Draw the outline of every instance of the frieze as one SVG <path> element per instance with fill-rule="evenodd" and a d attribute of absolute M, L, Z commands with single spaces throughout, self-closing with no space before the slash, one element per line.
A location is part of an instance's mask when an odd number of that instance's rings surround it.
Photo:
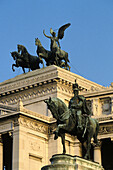
<path fill-rule="evenodd" d="M 113 133 L 113 125 L 106 125 L 108 126 L 103 125 L 105 126 L 100 126 L 99 129 L 99 134 L 101 135 Z"/>
<path fill-rule="evenodd" d="M 14 122 L 14 126 L 18 126 L 16 125 L 21 126 L 37 131 L 45 134 L 48 134 L 48 126 L 40 123 L 32 120 L 32 121 L 28 119 L 24 118 L 20 118 Z"/>
<path fill-rule="evenodd" d="M 12 104 L 17 103 L 17 102 L 19 99 L 26 100 L 32 99 L 37 97 L 41 97 L 42 96 L 50 93 L 59 91 L 65 93 L 70 96 L 71 95 L 72 97 L 73 91 L 72 93 L 72 88 L 68 85 L 62 85 L 54 83 L 47 85 L 43 85 L 43 87 L 34 88 L 33 90 L 29 90 L 28 92 L 28 90 L 20 93 L 21 94 L 15 95 L 16 94 L 10 96 L 10 95 L 6 97 L 8 98 L 1 98 L 0 101 L 1 103 L 6 104 Z"/>

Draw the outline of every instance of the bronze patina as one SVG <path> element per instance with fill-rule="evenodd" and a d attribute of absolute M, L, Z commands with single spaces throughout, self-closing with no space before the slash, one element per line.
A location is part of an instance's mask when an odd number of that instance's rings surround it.
<path fill-rule="evenodd" d="M 43 59 L 45 60 L 46 64 L 46 66 L 55 65 L 59 66 L 60 67 L 70 71 L 70 67 L 68 63 L 69 61 L 68 57 L 68 53 L 62 50 L 61 49 L 60 42 L 59 44 L 59 39 L 62 39 L 64 36 L 64 31 L 72 24 L 68 23 L 60 27 L 58 31 L 58 35 L 56 37 L 56 33 L 50 27 L 50 34 L 53 36 L 49 36 L 45 34 L 45 30 L 43 30 L 43 34 L 48 38 L 51 40 L 50 51 L 45 49 L 42 45 L 39 39 L 37 37 L 35 40 L 35 44 L 37 47 L 37 51 L 38 58 L 37 56 L 33 56 L 29 54 L 26 48 L 22 45 L 17 45 L 18 51 L 11 52 L 11 54 L 14 60 L 15 60 L 15 64 L 12 65 L 12 70 L 15 71 L 14 67 L 22 67 L 24 74 L 25 72 L 25 68 L 29 68 L 29 72 L 31 68 L 31 70 L 39 69 L 40 68 L 39 64 L 43 64 L 43 68 L 44 66 Z"/>
<path fill-rule="evenodd" d="M 35 56 L 30 55 L 27 50 L 23 45 L 17 45 L 18 51 L 11 52 L 11 55 L 15 61 L 15 64 L 12 65 L 12 70 L 15 71 L 14 67 L 22 67 L 24 74 L 25 72 L 25 68 L 29 68 L 29 70 L 30 72 L 30 69 L 33 70 L 39 69 L 40 67 L 39 65 L 40 63 L 43 64 L 44 67 L 43 61 L 42 58 Z"/>
<path fill-rule="evenodd" d="M 67 153 L 66 152 L 65 145 L 65 133 L 67 133 L 74 136 L 77 136 L 78 140 L 82 143 L 82 145 L 86 144 L 86 152 L 84 156 L 85 159 L 89 159 L 90 160 L 91 139 L 93 138 L 96 145 L 98 145 L 97 135 L 98 135 L 99 128 L 99 124 L 97 120 L 92 118 L 91 116 L 91 112 L 88 107 L 84 96 L 78 95 L 79 87 L 78 89 L 78 85 L 75 81 L 75 83 L 73 86 L 74 97 L 71 99 L 69 103 L 69 107 L 67 107 L 65 103 L 58 98 L 50 98 L 44 101 L 47 103 L 48 108 L 51 112 L 53 116 L 57 121 L 57 127 L 55 131 L 54 130 L 55 138 L 54 136 L 55 141 L 58 137 L 59 136 L 61 136 L 63 147 L 63 154 Z"/>
<path fill-rule="evenodd" d="M 49 36 L 45 34 L 45 30 L 43 30 L 43 32 L 44 36 L 50 39 L 51 41 L 50 47 L 50 51 L 46 50 L 42 45 L 39 39 L 37 37 L 35 40 L 35 44 L 37 47 L 37 55 L 42 58 L 46 61 L 46 65 L 49 66 L 47 65 L 51 65 L 53 64 L 58 66 L 67 70 L 70 70 L 70 67 L 68 63 L 69 61 L 68 57 L 68 53 L 62 50 L 59 42 L 59 39 L 62 39 L 64 36 L 64 32 L 66 29 L 67 28 L 72 24 L 69 23 L 67 24 L 66 24 L 59 28 L 57 37 L 56 34 L 52 29 L 51 27 L 50 30 L 50 34 L 53 36 Z"/>

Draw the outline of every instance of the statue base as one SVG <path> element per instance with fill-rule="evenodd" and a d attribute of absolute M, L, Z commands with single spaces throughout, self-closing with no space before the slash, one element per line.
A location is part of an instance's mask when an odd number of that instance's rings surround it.
<path fill-rule="evenodd" d="M 67 155 L 59 154 L 55 154 L 57 155 L 53 155 L 51 159 L 50 158 L 51 165 L 48 165 L 41 168 L 41 170 L 96 170 L 96 169 L 100 170 L 104 170 L 104 168 L 99 164 L 85 159 L 75 156 L 68 155 L 66 154 Z"/>

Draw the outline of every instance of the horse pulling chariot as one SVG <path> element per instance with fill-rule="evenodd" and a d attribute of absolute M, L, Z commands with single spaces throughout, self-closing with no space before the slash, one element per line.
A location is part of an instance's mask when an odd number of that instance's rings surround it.
<path fill-rule="evenodd" d="M 12 65 L 12 70 L 15 71 L 14 66 L 17 67 L 22 67 L 24 74 L 25 72 L 25 68 L 29 68 L 29 72 L 31 68 L 32 71 L 33 70 L 40 69 L 39 63 L 40 65 L 40 63 L 43 64 L 43 68 L 44 66 L 42 58 L 35 56 L 30 55 L 27 50 L 23 45 L 17 45 L 18 51 L 11 52 L 11 55 L 16 62 L 17 63 Z"/>
<path fill-rule="evenodd" d="M 39 64 L 43 64 L 43 68 L 44 67 L 43 60 L 44 59 L 46 63 L 47 66 L 54 65 L 56 65 L 60 67 L 70 71 L 70 67 L 68 63 L 69 61 L 68 57 L 68 53 L 62 50 L 61 49 L 59 41 L 59 39 L 61 39 L 63 38 L 65 29 L 69 27 L 70 25 L 70 23 L 68 23 L 59 28 L 57 37 L 56 38 L 56 33 L 50 27 L 50 32 L 52 36 L 47 36 L 43 30 L 43 33 L 44 35 L 51 40 L 50 51 L 45 49 L 42 45 L 39 39 L 37 37 L 35 40 L 35 44 L 37 47 L 37 51 L 38 58 L 37 56 L 33 56 L 29 54 L 26 48 L 22 45 L 17 45 L 18 51 L 11 52 L 11 54 L 13 58 L 16 62 L 16 63 L 12 65 L 12 70 L 15 71 L 14 67 L 22 67 L 24 74 L 25 72 L 25 68 L 29 68 L 29 72 L 31 68 L 31 70 L 39 69 L 40 68 Z"/>

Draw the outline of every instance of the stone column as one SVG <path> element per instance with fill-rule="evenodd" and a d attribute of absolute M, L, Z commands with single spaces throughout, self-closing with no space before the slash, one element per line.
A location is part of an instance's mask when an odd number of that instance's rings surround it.
<path fill-rule="evenodd" d="M 92 100 L 92 109 L 93 115 L 96 115 L 94 116 L 98 115 L 98 108 L 99 110 L 98 105 L 99 101 L 98 98 L 96 98 Z"/>
<path fill-rule="evenodd" d="M 0 170 L 4 169 L 3 168 L 3 145 L 2 136 L 0 134 Z"/>
<path fill-rule="evenodd" d="M 75 148 L 74 153 L 77 157 L 78 156 L 82 157 L 81 146 L 80 142 L 77 140 L 76 139 L 75 147 L 74 145 Z"/>
<path fill-rule="evenodd" d="M 11 169 L 15 170 L 18 170 L 19 168 L 19 127 L 15 127 L 14 131 L 13 132 L 13 163 L 12 167 L 14 167 Z"/>
<path fill-rule="evenodd" d="M 100 142 L 99 146 L 95 146 L 94 149 L 94 161 L 99 163 L 101 166 L 101 144 Z"/>

